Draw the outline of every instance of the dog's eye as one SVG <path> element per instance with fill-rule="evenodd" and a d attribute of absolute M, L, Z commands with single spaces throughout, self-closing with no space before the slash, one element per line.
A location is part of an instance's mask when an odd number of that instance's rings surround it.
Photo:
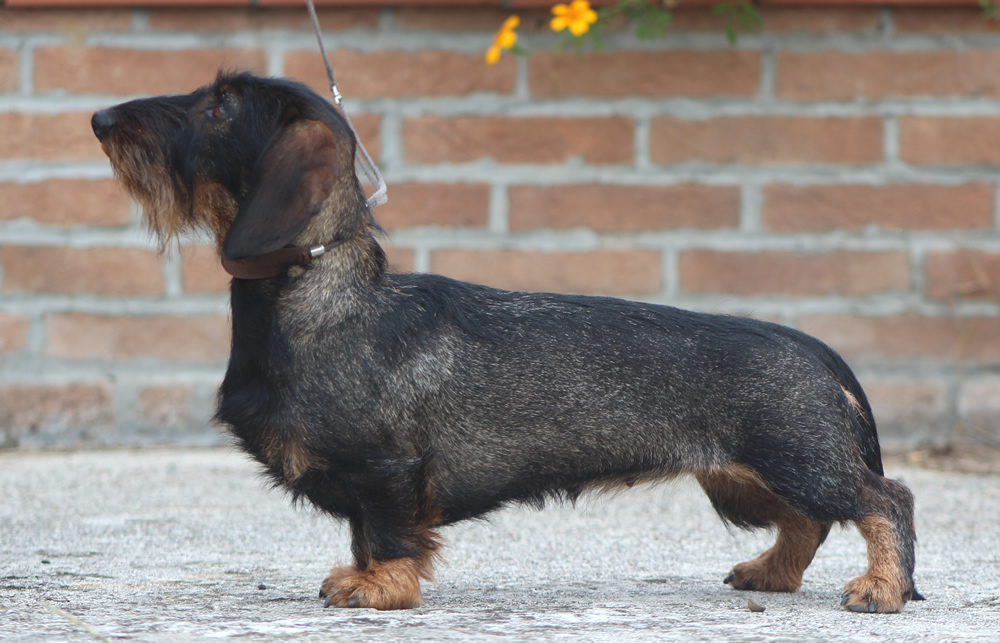
<path fill-rule="evenodd" d="M 227 112 L 226 108 L 224 104 L 220 102 L 213 107 L 210 111 L 211 117 L 215 119 L 221 119 L 227 117 Z"/>

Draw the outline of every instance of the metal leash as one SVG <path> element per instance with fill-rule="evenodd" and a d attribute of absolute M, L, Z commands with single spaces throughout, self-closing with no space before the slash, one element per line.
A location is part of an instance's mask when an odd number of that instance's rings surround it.
<path fill-rule="evenodd" d="M 335 80 L 333 70 L 328 58 L 322 39 L 321 32 L 313 0 L 306 0 L 308 11 L 310 15 L 326 70 L 335 105 L 343 115 L 354 137 L 361 154 L 361 158 L 357 160 L 369 182 L 376 188 L 376 192 L 369 198 L 366 203 L 370 210 L 387 202 L 387 186 L 377 167 L 374 163 L 357 134 L 342 104 L 343 99 Z"/>

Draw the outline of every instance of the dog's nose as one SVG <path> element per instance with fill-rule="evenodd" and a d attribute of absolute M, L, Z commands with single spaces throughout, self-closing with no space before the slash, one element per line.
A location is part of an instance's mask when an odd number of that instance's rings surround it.
<path fill-rule="evenodd" d="M 91 121 L 92 129 L 99 140 L 103 141 L 114 129 L 117 123 L 117 118 L 115 112 L 111 109 L 105 109 L 96 112 L 93 116 Z"/>

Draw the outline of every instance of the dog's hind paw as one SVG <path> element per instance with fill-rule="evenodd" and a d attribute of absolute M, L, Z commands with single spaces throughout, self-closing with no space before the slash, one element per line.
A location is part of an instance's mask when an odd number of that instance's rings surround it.
<path fill-rule="evenodd" d="M 842 595 L 841 605 L 850 611 L 865 613 L 895 613 L 901 611 L 910 593 L 901 591 L 899 583 L 876 577 L 865 575 L 852 580 L 845 586 L 845 590 Z"/>
<path fill-rule="evenodd" d="M 420 591 L 419 576 L 415 560 L 408 558 L 402 558 L 374 562 L 364 570 L 359 570 L 352 566 L 334 567 L 320 588 L 320 598 L 326 598 L 325 606 L 374 608 L 380 610 L 408 609 L 418 607 L 423 603 Z"/>

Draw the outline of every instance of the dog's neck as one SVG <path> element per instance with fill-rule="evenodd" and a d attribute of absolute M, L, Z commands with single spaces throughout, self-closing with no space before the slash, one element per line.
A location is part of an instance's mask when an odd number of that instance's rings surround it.
<path fill-rule="evenodd" d="M 249 357 L 259 354 L 259 348 L 274 341 L 277 328 L 294 355 L 300 347 L 311 345 L 309 339 L 316 333 L 335 328 L 345 321 L 364 317 L 380 298 L 378 293 L 385 283 L 385 253 L 369 232 L 343 243 L 304 267 L 291 267 L 283 274 L 273 278 L 250 280 L 234 278 L 231 285 L 231 297 L 233 332 L 233 355 L 238 356 L 237 365 Z"/>
<path fill-rule="evenodd" d="M 273 278 L 283 274 L 293 267 L 303 267 L 309 265 L 315 259 L 324 255 L 344 243 L 347 239 L 335 239 L 327 243 L 310 246 L 287 246 L 274 251 L 238 259 L 222 258 L 222 266 L 231 276 L 241 279 L 252 280 Z"/>
<path fill-rule="evenodd" d="M 375 239 L 371 231 L 364 231 L 351 238 L 341 240 L 325 245 L 326 250 L 300 264 L 294 263 L 281 264 L 281 255 L 274 259 L 261 255 L 244 260 L 247 265 L 238 265 L 234 272 L 246 272 L 254 269 L 254 261 L 271 262 L 263 266 L 269 273 L 272 266 L 279 265 L 277 273 L 248 278 L 242 277 L 229 270 L 233 264 L 223 259 L 224 266 L 229 263 L 227 270 L 234 275 L 233 288 L 239 287 L 245 292 L 253 292 L 262 302 L 308 291 L 315 299 L 342 298 L 352 292 L 371 292 L 382 279 L 386 269 L 386 259 L 384 251 Z M 290 254 L 310 252 L 308 246 L 297 246 L 284 249 Z"/>
<path fill-rule="evenodd" d="M 332 192 L 323 204 L 324 211 L 311 219 L 306 227 L 293 242 L 284 247 L 260 254 L 237 258 L 222 256 L 222 266 L 233 277 L 246 280 L 269 279 L 283 275 L 297 268 L 308 266 L 316 259 L 336 250 L 342 245 L 358 237 L 368 235 L 371 228 L 377 226 L 363 201 L 364 197 L 356 178 L 352 176 L 354 190 L 347 188 Z M 225 244 L 225 237 L 221 236 L 218 247 L 223 248 Z M 352 198 L 340 198 L 341 193 L 351 194 Z"/>

